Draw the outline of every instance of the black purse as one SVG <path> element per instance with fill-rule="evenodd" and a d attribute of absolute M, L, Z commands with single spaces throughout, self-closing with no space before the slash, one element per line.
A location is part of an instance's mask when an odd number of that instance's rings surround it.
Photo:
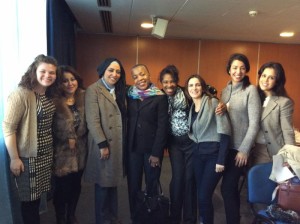
<path fill-rule="evenodd" d="M 164 196 L 162 190 L 160 182 L 158 182 L 158 194 L 154 196 L 150 196 L 147 194 L 147 190 L 138 192 L 136 200 L 136 212 L 137 210 L 136 216 L 136 220 L 138 223 L 149 224 L 167 224 L 169 223 L 169 219 L 170 201 L 168 197 Z"/>

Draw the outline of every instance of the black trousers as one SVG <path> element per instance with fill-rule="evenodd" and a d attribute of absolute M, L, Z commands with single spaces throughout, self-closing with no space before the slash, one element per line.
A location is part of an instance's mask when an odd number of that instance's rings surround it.
<path fill-rule="evenodd" d="M 145 182 L 147 190 L 148 195 L 152 196 L 158 194 L 158 190 L 157 186 L 161 171 L 161 167 L 151 167 L 149 161 L 150 153 L 143 153 L 129 152 L 128 169 L 127 179 L 128 185 L 129 201 L 131 216 L 132 221 L 135 222 L 137 209 L 136 206 L 136 197 L 138 192 L 146 189 L 144 188 L 142 189 L 143 172 L 145 175 Z M 161 159 L 162 162 L 162 158 Z"/>
<path fill-rule="evenodd" d="M 238 189 L 239 180 L 245 168 L 245 166 L 241 167 L 236 166 L 235 163 L 235 158 L 238 152 L 237 150 L 231 149 L 230 148 L 227 161 L 225 166 L 226 168 L 224 172 L 221 187 L 221 191 L 224 202 L 226 218 L 226 223 L 229 224 L 239 224 L 240 222 L 240 193 Z"/>
<path fill-rule="evenodd" d="M 26 202 L 22 201 L 21 204 L 21 210 L 23 221 L 24 224 L 40 224 L 39 207 L 40 203 L 40 199 L 38 199 L 38 200 Z"/>
<path fill-rule="evenodd" d="M 71 173 L 65 176 L 61 177 L 54 176 L 54 185 L 55 183 L 54 189 L 53 202 L 55 209 L 57 218 L 61 217 L 62 218 L 66 216 L 65 215 L 69 216 L 65 218 L 69 218 L 70 216 L 74 217 L 76 208 L 79 198 L 81 191 L 81 178 L 83 173 L 82 169 L 81 171 L 73 173 Z"/>
<path fill-rule="evenodd" d="M 182 219 L 184 224 L 189 224 L 196 223 L 197 217 L 197 213 L 196 186 L 196 182 L 194 176 L 192 154 L 193 156 L 193 146 L 195 143 L 189 139 L 188 135 L 177 137 L 173 137 L 170 139 L 169 150 L 172 172 L 172 178 L 170 184 L 170 197 L 171 201 L 170 216 L 172 224 L 180 224 Z"/>

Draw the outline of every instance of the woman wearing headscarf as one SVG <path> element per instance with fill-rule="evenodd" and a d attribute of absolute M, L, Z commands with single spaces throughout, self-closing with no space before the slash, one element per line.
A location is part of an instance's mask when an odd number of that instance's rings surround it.
<path fill-rule="evenodd" d="M 85 180 L 89 182 L 95 183 L 95 207 L 96 223 L 98 224 L 106 222 L 111 223 L 118 223 L 118 209 L 117 186 L 122 175 L 123 153 L 125 122 L 126 111 L 125 104 L 125 71 L 120 61 L 115 58 L 107 58 L 98 66 L 97 71 L 99 76 L 99 80 L 88 87 L 86 91 L 85 101 L 86 119 L 89 132 L 88 137 L 88 151 L 89 149 L 87 164 L 85 172 Z"/>

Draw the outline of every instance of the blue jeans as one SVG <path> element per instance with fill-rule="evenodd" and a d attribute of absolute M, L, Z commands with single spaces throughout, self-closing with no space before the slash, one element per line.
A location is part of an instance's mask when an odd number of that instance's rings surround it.
<path fill-rule="evenodd" d="M 181 223 L 182 215 L 183 212 L 183 220 L 185 224 L 190 223 L 196 223 L 197 217 L 197 201 L 195 196 L 196 192 L 196 184 L 194 176 L 193 164 L 192 160 L 193 146 L 195 143 L 189 139 L 188 135 L 177 137 L 172 137 L 170 143 L 169 148 L 169 152 L 171 164 L 172 172 L 172 178 L 170 184 L 170 197 L 171 201 L 170 216 L 172 224 L 177 224 Z"/>
<path fill-rule="evenodd" d="M 221 186 L 221 191 L 224 202 L 226 218 L 227 224 L 239 224 L 240 222 L 240 194 L 238 189 L 238 185 L 240 177 L 242 174 L 245 167 L 239 167 L 235 166 L 235 158 L 238 151 L 236 150 L 231 149 L 229 152 L 228 157 L 223 176 L 223 178 Z"/>
<path fill-rule="evenodd" d="M 218 156 L 218 153 L 212 154 L 201 154 L 199 151 L 198 143 L 194 148 L 193 153 L 193 163 L 196 180 L 198 199 L 199 212 L 200 220 L 205 224 L 214 224 L 214 209 L 212 199 L 215 189 L 218 183 L 222 176 L 222 173 L 215 172 L 216 165 Z M 208 144 L 210 143 L 207 143 L 206 148 Z"/>
<path fill-rule="evenodd" d="M 103 224 L 105 220 L 106 221 L 111 220 L 109 221 L 114 220 L 118 218 L 118 202 L 117 191 L 117 187 L 101 187 L 100 185 L 96 184 L 95 185 L 95 212 L 96 224 Z"/>
<path fill-rule="evenodd" d="M 138 192 L 142 190 L 142 185 L 143 171 L 145 174 L 145 182 L 147 190 L 148 195 L 157 195 L 158 191 L 157 184 L 160 177 L 161 167 L 151 167 L 149 161 L 150 153 L 143 153 L 129 152 L 128 159 L 128 169 L 127 180 L 128 184 L 129 202 L 131 215 L 131 219 L 134 220 L 136 212 L 136 196 Z"/>

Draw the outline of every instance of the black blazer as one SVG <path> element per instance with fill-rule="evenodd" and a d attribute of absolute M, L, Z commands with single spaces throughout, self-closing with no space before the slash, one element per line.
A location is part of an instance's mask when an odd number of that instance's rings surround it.
<path fill-rule="evenodd" d="M 151 153 L 152 156 L 161 157 L 163 156 L 163 151 L 166 145 L 167 138 L 168 132 L 168 104 L 166 95 L 159 95 L 146 98 L 142 101 L 137 99 L 127 99 L 128 107 L 128 147 L 129 151 L 139 152 L 144 153 Z"/>

